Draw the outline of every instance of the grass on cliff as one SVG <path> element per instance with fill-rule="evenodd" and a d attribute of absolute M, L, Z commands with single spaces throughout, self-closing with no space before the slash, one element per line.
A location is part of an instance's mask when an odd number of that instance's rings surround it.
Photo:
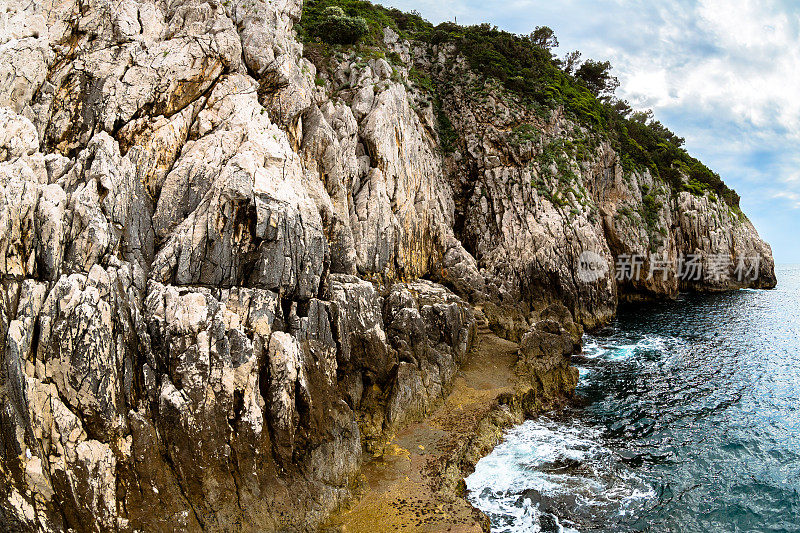
<path fill-rule="evenodd" d="M 384 48 L 383 39 L 383 28 L 390 27 L 403 38 L 412 39 L 432 29 L 433 25 L 425 20 L 417 13 L 406 13 L 396 9 L 390 9 L 362 0 L 306 0 L 303 5 L 303 12 L 301 21 L 296 28 L 301 39 L 306 43 L 325 43 L 331 45 L 363 45 Z M 363 20 L 366 25 L 366 30 L 354 39 L 345 39 L 347 31 L 339 31 L 347 26 L 348 19 Z M 331 8 L 340 8 L 346 20 L 332 14 Z"/>
<path fill-rule="evenodd" d="M 647 169 L 677 190 L 685 190 L 697 195 L 713 192 L 734 208 L 739 204 L 739 195 L 727 186 L 718 175 L 682 148 L 683 140 L 646 113 L 636 113 L 626 103 L 598 90 L 596 79 L 587 77 L 585 72 L 610 78 L 610 64 L 588 60 L 579 68 L 569 67 L 533 36 L 512 34 L 487 24 L 463 26 L 448 22 L 435 26 L 415 12 L 407 13 L 361 0 L 309 0 L 304 3 L 302 20 L 297 26 L 299 36 L 318 55 L 327 55 L 347 47 L 359 47 L 361 54 L 373 55 L 386 48 L 383 42 L 383 29 L 389 26 L 403 38 L 433 45 L 452 44 L 467 60 L 472 70 L 485 78 L 498 80 L 505 89 L 536 109 L 554 109 L 561 106 L 578 122 L 607 137 L 618 151 L 625 172 Z M 442 140 L 445 152 L 452 151 L 457 137 L 449 120 L 438 106 L 439 127 L 448 136 Z M 436 82 L 409 65 L 411 75 L 419 85 L 437 98 Z"/>

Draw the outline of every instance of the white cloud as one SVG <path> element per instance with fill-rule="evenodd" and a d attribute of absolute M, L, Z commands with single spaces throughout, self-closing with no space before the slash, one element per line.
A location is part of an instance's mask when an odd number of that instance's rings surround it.
<path fill-rule="evenodd" d="M 800 194 L 792 192 L 786 191 L 781 191 L 774 194 L 772 198 L 779 199 L 785 199 L 789 201 L 793 209 L 800 209 Z"/>
<path fill-rule="evenodd" d="M 792 16 L 779 10 L 780 6 L 773 2 L 703 0 L 698 3 L 665 2 L 659 7 L 637 13 L 624 9 L 614 15 L 630 21 L 630 26 L 646 37 L 639 47 L 631 48 L 628 39 L 617 37 L 612 30 L 596 38 L 617 41 L 609 53 L 622 83 L 619 93 L 638 107 L 653 107 L 655 111 L 687 105 L 726 113 L 735 123 L 758 128 L 781 128 L 800 139 L 800 100 L 793 89 L 800 86 L 800 54 L 798 26 L 800 11 Z M 597 54 L 599 47 L 589 42 L 588 55 Z"/>

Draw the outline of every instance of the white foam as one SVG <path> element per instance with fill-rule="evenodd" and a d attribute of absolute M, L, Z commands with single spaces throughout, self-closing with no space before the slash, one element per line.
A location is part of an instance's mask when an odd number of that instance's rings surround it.
<path fill-rule="evenodd" d="M 546 513 L 557 525 L 559 531 L 577 531 L 573 518 L 580 515 L 625 514 L 629 506 L 637 501 L 654 497 L 656 492 L 617 460 L 612 451 L 601 444 L 599 431 L 573 422 L 564 425 L 544 418 L 534 421 L 528 421 L 508 432 L 505 439 L 492 453 L 477 464 L 475 472 L 466 480 L 470 501 L 491 518 L 494 533 L 517 533 L 541 531 L 541 517 Z M 582 512 L 569 512 L 570 519 L 558 516 L 560 505 L 573 505 Z M 536 495 L 536 502 L 531 500 L 531 495 Z"/>
<path fill-rule="evenodd" d="M 645 335 L 641 338 L 637 340 L 606 338 L 593 337 L 585 334 L 584 339 L 583 355 L 589 359 L 603 359 L 615 361 L 630 359 L 642 351 L 657 350 L 661 350 L 665 349 L 671 338 L 654 335 Z"/>
<path fill-rule="evenodd" d="M 504 441 L 477 464 L 475 471 L 466 481 L 470 500 L 492 519 L 494 533 L 540 532 L 542 517 L 546 515 L 551 525 L 555 524 L 558 531 L 576 532 L 580 526 L 579 517 L 616 516 L 630 514 L 637 503 L 655 498 L 655 491 L 643 481 L 608 448 L 603 445 L 600 431 L 575 421 L 560 423 L 543 418 L 533 421 L 528 421 L 508 432 Z M 648 334 L 635 339 L 618 335 L 599 337 L 585 335 L 582 355 L 588 359 L 618 362 L 633 360 L 643 352 L 666 349 L 671 338 Z M 593 374 L 592 363 L 587 363 L 588 367 L 579 367 L 579 385 L 584 386 L 590 383 Z M 559 511 L 566 516 L 559 519 Z"/>

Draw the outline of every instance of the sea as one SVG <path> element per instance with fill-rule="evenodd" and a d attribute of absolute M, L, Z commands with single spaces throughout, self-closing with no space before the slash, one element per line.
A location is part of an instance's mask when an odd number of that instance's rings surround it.
<path fill-rule="evenodd" d="M 771 290 L 741 290 L 717 294 L 685 294 L 672 301 L 621 309 L 616 320 L 608 327 L 585 337 L 583 353 L 573 359 L 580 373 L 576 405 L 557 415 L 530 420 L 508 431 L 502 443 L 478 463 L 466 481 L 470 502 L 490 517 L 493 533 L 557 532 L 800 532 L 800 265 L 777 266 L 778 288 Z"/>

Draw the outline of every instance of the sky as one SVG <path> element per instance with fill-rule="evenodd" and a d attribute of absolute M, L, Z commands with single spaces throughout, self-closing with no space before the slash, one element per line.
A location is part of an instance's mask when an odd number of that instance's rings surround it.
<path fill-rule="evenodd" d="M 722 176 L 725 182 L 742 196 L 741 207 L 771 246 L 777 263 L 800 263 L 800 1 L 796 0 L 455 0 L 378 0 L 381 4 L 407 11 L 415 10 L 431 22 L 454 21 L 464 25 L 488 22 L 513 33 L 528 34 L 537 26 L 549 26 L 555 31 L 561 45 L 554 51 L 561 57 L 571 50 L 581 50 L 582 59 L 610 60 L 621 83 L 616 96 L 626 99 L 637 109 L 653 109 L 656 118 L 685 140 L 688 151 Z"/>

